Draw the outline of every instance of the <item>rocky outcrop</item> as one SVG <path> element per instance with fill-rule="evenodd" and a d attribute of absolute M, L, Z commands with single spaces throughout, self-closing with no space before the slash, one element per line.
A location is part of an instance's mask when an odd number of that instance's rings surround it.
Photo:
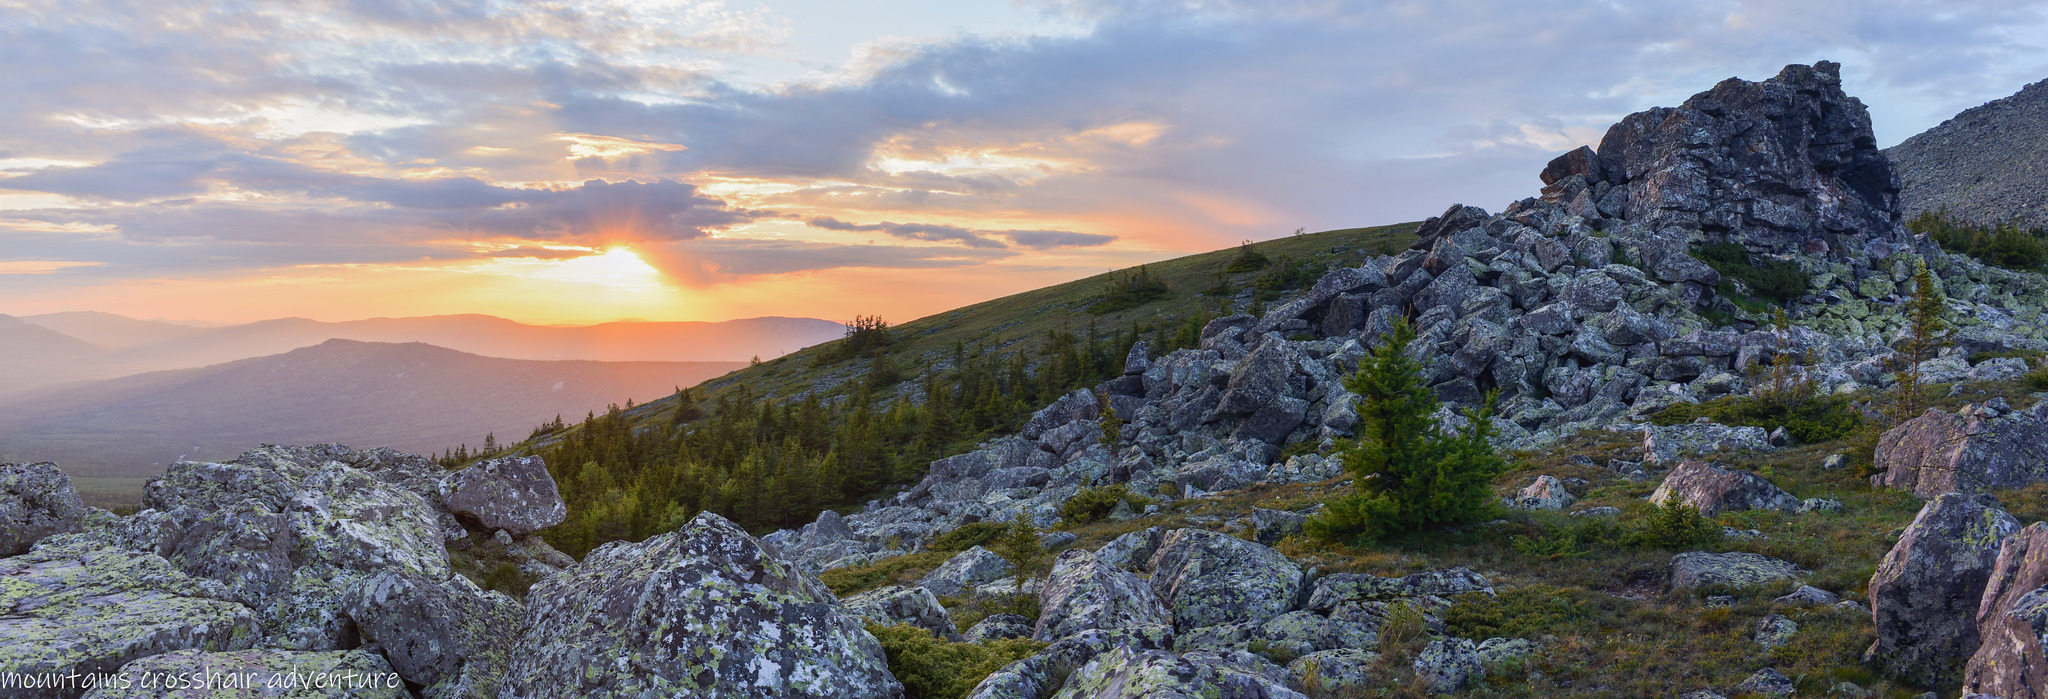
<path fill-rule="evenodd" d="M 737 525 L 704 512 L 682 528 L 637 544 L 611 543 L 592 552 L 582 564 L 542 581 L 528 592 L 528 630 L 514 657 L 500 697 L 551 697 L 566 693 L 586 695 L 684 694 L 711 697 L 771 695 L 790 697 L 902 697 L 902 687 L 890 674 L 879 642 L 839 608 L 833 594 L 809 574 L 771 556 Z"/>
<path fill-rule="evenodd" d="M 518 637 L 511 631 L 524 627 L 525 608 L 502 593 L 482 591 L 460 575 L 443 582 L 406 570 L 388 570 L 360 581 L 342 599 L 342 610 L 360 631 L 365 642 L 374 643 L 404 681 L 425 687 L 424 696 L 453 699 L 495 697 Z"/>
<path fill-rule="evenodd" d="M 1673 468 L 1649 499 L 1652 503 L 1662 504 L 1675 500 L 1698 509 L 1704 515 L 1710 517 L 1729 511 L 1768 509 L 1790 512 L 1800 510 L 1801 500 L 1787 493 L 1762 477 L 1747 471 L 1723 469 L 1716 465 L 1699 461 L 1683 461 Z"/>
<path fill-rule="evenodd" d="M 883 625 L 906 624 L 927 630 L 938 637 L 957 642 L 962 639 L 947 610 L 932 591 L 922 586 L 907 587 L 890 585 L 857 594 L 842 601 L 846 613 Z"/>
<path fill-rule="evenodd" d="M 918 584 L 939 596 L 954 596 L 972 590 L 984 584 L 998 581 L 1011 576 L 1014 568 L 1010 562 L 1000 556 L 977 545 L 957 554 L 925 576 Z"/>
<path fill-rule="evenodd" d="M 2015 94 L 1971 108 L 1886 150 L 1901 178 L 1901 208 L 1907 217 L 1940 210 L 1965 221 L 1986 225 L 2014 222 L 2024 226 L 2048 227 L 2048 187 L 2043 186 L 2038 164 L 2048 161 L 2048 80 L 2027 85 Z"/>
<path fill-rule="evenodd" d="M 1688 591 L 1705 589 L 1752 587 L 1782 581 L 1795 580 L 1809 573 L 1790 562 L 1752 553 L 1723 553 L 1687 552 L 1674 555 L 1669 564 L 1671 588 L 1676 591 Z"/>
<path fill-rule="evenodd" d="M 2015 519 L 1982 498 L 1950 493 L 1927 502 L 1882 562 L 1868 586 L 1877 639 L 1866 654 L 1868 659 L 1890 673 L 1921 684 L 1955 681 L 1963 664 L 1978 648 L 1977 613 L 2004 539 L 2019 528 Z"/>
<path fill-rule="evenodd" d="M 1287 673 L 1284 669 L 1258 656 L 1242 652 L 1217 653 L 1197 652 L 1182 654 L 1134 649 L 1120 646 L 1096 656 L 1069 678 L 1056 696 L 1062 699 L 1116 699 L 1126 697 L 1225 697 L 1233 699 L 1307 699 L 1289 687 Z"/>
<path fill-rule="evenodd" d="M 962 634 L 965 641 L 978 643 L 993 640 L 1023 638 L 1030 638 L 1034 629 L 1034 623 L 1026 617 L 1015 614 L 991 614 L 975 624 Z"/>
<path fill-rule="evenodd" d="M 516 537 L 559 524 L 566 516 L 566 506 L 544 462 L 538 457 L 507 457 L 483 461 L 448 476 L 438 484 L 448 511 L 473 520 L 485 531 L 502 530 Z"/>
<path fill-rule="evenodd" d="M 2048 696 L 2048 649 L 2044 649 L 2043 629 L 2048 629 L 2048 523 L 2034 523 L 2002 541 L 1974 618 L 1981 643 L 1966 665 L 1962 681 L 1965 691 L 2008 699 L 2043 699 Z"/>
<path fill-rule="evenodd" d="M 1562 481 L 1548 475 L 1540 475 L 1506 502 L 1507 506 L 1517 509 L 1530 510 L 1545 510 L 1552 511 L 1565 509 L 1577 500 L 1569 493 Z"/>
<path fill-rule="evenodd" d="M 1883 486 L 1911 491 L 1925 499 L 1949 492 L 1972 493 L 2021 486 L 2048 479 L 2048 402 L 2010 413 L 1986 412 L 1978 406 L 1967 407 L 1961 415 L 1932 409 L 1883 433 L 1875 451 L 1875 465 L 1883 472 L 1876 477 Z"/>
<path fill-rule="evenodd" d="M 1742 426 L 1728 426 L 1712 423 L 1695 423 L 1667 426 L 1644 426 L 1644 463 L 1653 466 L 1668 466 L 1679 462 L 1685 457 L 1733 451 L 1761 452 L 1772 450 L 1767 433 L 1763 428 Z"/>
<path fill-rule="evenodd" d="M 86 699 L 205 699 L 224 696 L 257 696 L 280 699 L 406 699 L 411 696 L 404 682 L 381 655 L 360 650 L 312 652 L 255 649 L 238 651 L 212 652 L 181 650 L 136 660 L 120 668 L 130 679 L 126 687 L 104 687 L 85 694 Z M 217 683 L 211 688 L 198 683 L 210 676 Z"/>
<path fill-rule="evenodd" d="M 1474 680 L 1484 677 L 1484 671 L 1476 646 L 1469 639 L 1453 638 L 1432 641 L 1414 659 L 1413 668 L 1420 682 L 1433 694 L 1451 694 L 1461 692 L 1470 687 Z"/>
<path fill-rule="evenodd" d="M 1056 559 L 1040 595 L 1040 616 L 1033 637 L 1042 641 L 1055 641 L 1091 630 L 1112 632 L 1121 638 L 1140 638 L 1156 647 L 1170 647 L 1175 619 L 1147 581 L 1097 557 L 1093 552 L 1071 548 Z"/>
<path fill-rule="evenodd" d="M 250 648 L 261 638 L 255 613 L 231 599 L 229 591 L 217 582 L 192 579 L 155 554 L 139 554 L 86 541 L 48 542 L 25 554 L 0 559 L 0 629 L 0 672 L 28 675 L 112 673 L 133 660 L 180 650 L 224 651 Z M 87 687 L 67 683 L 45 691 L 32 691 L 23 696 L 33 699 L 80 696 Z"/>
<path fill-rule="evenodd" d="M 50 535 L 78 531 L 86 511 L 69 478 L 50 463 L 0 464 L 0 556 L 11 556 L 27 551 L 34 543 Z"/>
<path fill-rule="evenodd" d="M 1296 564 L 1271 548 L 1224 534 L 1196 529 L 1179 529 L 1167 533 L 1150 564 L 1152 589 L 1171 611 L 1176 630 L 1183 632 L 1202 627 L 1236 623 L 1259 624 L 1295 608 L 1301 587 L 1302 571 Z"/>

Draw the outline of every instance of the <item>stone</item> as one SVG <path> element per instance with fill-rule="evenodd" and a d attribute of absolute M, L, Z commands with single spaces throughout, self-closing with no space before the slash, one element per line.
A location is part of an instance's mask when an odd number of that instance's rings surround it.
<path fill-rule="evenodd" d="M 1289 658 L 1298 657 L 1320 651 L 1344 648 L 1378 647 L 1378 634 L 1375 628 L 1358 622 L 1333 619 L 1308 611 L 1292 611 L 1258 625 L 1256 635 L 1265 645 L 1269 654 Z"/>
<path fill-rule="evenodd" d="M 1459 638 L 1432 640 L 1416 657 L 1412 666 L 1419 681 L 1433 694 L 1450 694 L 1460 692 L 1469 687 L 1478 679 L 1484 677 L 1485 671 L 1476 648 L 1470 640 Z"/>
<path fill-rule="evenodd" d="M 1539 475 L 1513 498 L 1508 500 L 1507 505 L 1515 509 L 1556 511 L 1565 509 L 1575 502 L 1576 498 L 1568 492 L 1564 484 L 1554 477 L 1547 475 Z"/>
<path fill-rule="evenodd" d="M 1289 688 L 1286 670 L 1257 656 L 1244 652 L 1192 652 L 1183 654 L 1118 646 L 1091 659 L 1068 679 L 1053 699 L 1112 699 L 1132 697 L 1216 697 L 1276 699 L 1308 699 L 1303 695 Z"/>
<path fill-rule="evenodd" d="M 159 545 L 166 558 L 188 574 L 221 582 L 227 586 L 236 601 L 258 609 L 273 596 L 291 585 L 295 573 L 290 553 L 295 540 L 289 518 L 284 514 L 271 511 L 258 500 L 250 499 L 233 506 L 205 514 Z"/>
<path fill-rule="evenodd" d="M 1253 507 L 1251 522 L 1256 532 L 1258 542 L 1268 546 L 1276 544 L 1285 537 L 1302 532 L 1307 515 L 1297 512 Z"/>
<path fill-rule="evenodd" d="M 1150 561 L 1164 537 L 1166 531 L 1156 526 L 1142 530 L 1121 535 L 1098 550 L 1097 557 L 1103 562 L 1114 567 L 1126 570 L 1149 572 Z"/>
<path fill-rule="evenodd" d="M 809 574 L 768 554 L 745 530 L 714 514 L 702 513 L 682 528 L 638 543 L 613 542 L 591 552 L 581 564 L 537 583 L 528 593 L 528 624 L 499 696 L 514 699 L 583 695 L 682 695 L 720 697 L 771 695 L 789 697 L 902 698 L 904 689 L 890 673 L 880 643 L 839 607 L 833 593 Z"/>
<path fill-rule="evenodd" d="M 1295 683 L 1311 696 L 1344 696 L 1351 693 L 1362 693 L 1370 688 L 1385 685 L 1385 679 L 1376 675 L 1375 669 L 1380 659 L 1379 653 L 1361 648 L 1341 648 L 1312 653 L 1295 659 L 1289 665 L 1288 670 Z"/>
<path fill-rule="evenodd" d="M 846 612 L 881 625 L 907 624 L 929 631 L 937 637 L 952 641 L 962 640 L 948 612 L 931 590 L 921 586 L 906 587 L 890 585 L 856 594 L 841 601 Z"/>
<path fill-rule="evenodd" d="M 1789 562 L 1752 553 L 1724 553 L 1686 552 L 1674 555 L 1670 562 L 1670 584 L 1673 590 L 1687 591 L 1708 588 L 1734 588 L 1758 586 L 1780 581 L 1794 580 L 1805 575 L 1806 571 Z"/>
<path fill-rule="evenodd" d="M 2017 521 L 2006 512 L 1970 496 L 1949 493 L 1927 502 L 1880 564 L 1868 587 L 1877 637 L 1865 658 L 1889 673 L 1920 684 L 1951 683 L 1959 676 L 1962 662 L 1978 649 L 1979 639 L 1975 616 L 2004 539 L 2018 529 Z"/>
<path fill-rule="evenodd" d="M 1831 606 L 1841 601 L 1839 596 L 1831 592 L 1808 585 L 1801 585 L 1792 592 L 1774 599 L 1775 604 L 1797 607 Z"/>
<path fill-rule="evenodd" d="M 442 582 L 405 570 L 388 570 L 365 579 L 350 588 L 340 607 L 369 642 L 375 642 L 396 672 L 408 682 L 424 686 L 431 697 L 495 697 L 518 638 L 510 631 L 525 626 L 525 607 L 502 593 L 483 591 L 459 575 Z"/>
<path fill-rule="evenodd" d="M 1551 160 L 1540 174 L 1541 181 L 1547 186 L 1574 175 L 1584 175 L 1595 181 L 1601 181 L 1599 158 L 1592 148 L 1587 146 L 1581 147 Z"/>
<path fill-rule="evenodd" d="M 1599 506 L 1581 509 L 1570 513 L 1573 517 L 1618 517 L 1622 512 L 1621 508 L 1609 506 Z"/>
<path fill-rule="evenodd" d="M 1482 667 L 1488 675 L 1501 675 L 1509 668 L 1522 664 L 1538 650 L 1539 646 L 1534 642 L 1526 639 L 1512 638 L 1490 638 L 1480 643 L 1476 649 Z"/>
<path fill-rule="evenodd" d="M 978 643 L 994 640 L 1028 638 L 1033 635 L 1033 622 L 1025 616 L 1004 613 L 989 615 L 971 627 L 962 635 L 964 641 Z"/>
<path fill-rule="evenodd" d="M 486 530 L 503 530 L 516 537 L 559 524 L 566 516 L 567 511 L 556 484 L 539 456 L 525 456 L 485 460 L 448 476 L 441 481 L 439 489 L 450 512 L 473 520 Z"/>
<path fill-rule="evenodd" d="M 25 464 L 0 464 L 0 556 L 12 556 L 26 551 L 38 541 L 51 535 L 78 531 L 87 511 L 68 476 L 49 463 L 29 463 Z"/>
<path fill-rule="evenodd" d="M 408 699 L 413 695 L 383 656 L 362 650 L 307 652 L 267 649 L 215 652 L 180 650 L 135 660 L 120 668 L 130 681 L 126 687 L 101 687 L 85 694 L 85 699 L 201 699 L 225 696 L 257 696 L 280 699 Z M 218 682 L 212 688 L 195 684 L 210 675 Z"/>
<path fill-rule="evenodd" d="M 1170 609 L 1177 631 L 1228 623 L 1262 623 L 1294 608 L 1302 585 L 1302 570 L 1285 556 L 1268 547 L 1220 533 L 1196 529 L 1181 529 L 1168 532 L 1151 560 L 1151 585 L 1158 598 Z"/>
<path fill-rule="evenodd" d="M 1402 600 L 1446 599 L 1468 593 L 1493 595 L 1494 591 L 1484 576 L 1467 568 L 1459 567 L 1416 573 L 1400 578 L 1386 578 L 1364 574 L 1341 573 L 1324 576 L 1315 582 L 1305 608 L 1316 613 L 1331 614 L 1347 607 Z"/>
<path fill-rule="evenodd" d="M 1831 454 L 1823 460 L 1821 467 L 1823 471 L 1835 471 L 1846 467 L 1848 463 L 1848 459 L 1847 454 Z"/>
<path fill-rule="evenodd" d="M 1773 668 L 1765 668 L 1754 673 L 1735 688 L 1736 695 L 1789 696 L 1797 691 L 1796 684 L 1789 678 Z"/>
<path fill-rule="evenodd" d="M 2048 696 L 2048 652 L 2044 647 L 2041 629 L 2048 628 L 2048 523 L 2036 522 L 2003 540 L 1974 617 L 1981 643 L 1964 668 L 1962 685 L 1966 691 L 2008 699 L 2043 699 Z"/>
<path fill-rule="evenodd" d="M 1789 618 L 1779 614 L 1770 614 L 1760 621 L 1753 636 L 1754 643 L 1769 648 L 1777 648 L 1786 645 L 1798 630 L 1798 624 Z"/>
<path fill-rule="evenodd" d="M 1789 512 L 1796 511 L 1802 502 L 1756 474 L 1747 471 L 1727 470 L 1706 462 L 1687 460 L 1676 465 L 1649 498 L 1651 502 L 1661 505 L 1674 499 L 1697 509 L 1705 516 L 1712 517 L 1724 512 L 1760 509 L 1771 509 Z"/>
<path fill-rule="evenodd" d="M 1966 418 L 1934 409 L 1882 433 L 1874 455 L 1880 485 L 1910 491 L 1925 499 L 1949 492 L 1971 493 L 2022 486 L 2048 479 L 2048 401 L 1994 419 L 1977 415 Z"/>
<path fill-rule="evenodd" d="M 1071 549 L 1057 556 L 1039 596 L 1041 613 L 1032 637 L 1041 641 L 1057 641 L 1088 630 L 1123 631 L 1147 637 L 1172 638 L 1173 616 L 1151 586 L 1145 580 L 1082 549 Z"/>
<path fill-rule="evenodd" d="M 955 596 L 984 584 L 998 581 L 1012 576 L 1015 567 L 1001 556 L 977 545 L 955 555 L 939 567 L 926 575 L 918 584 L 939 596 L 946 597 Z"/>
<path fill-rule="evenodd" d="M 179 650 L 226 651 L 248 649 L 260 638 L 256 614 L 230 599 L 229 592 L 219 583 L 191 578 L 154 554 L 97 546 L 87 540 L 43 545 L 27 553 L 0 560 L 0 647 L 0 673 L 111 673 L 134 660 Z M 76 690 L 27 695 L 31 697 L 76 697 Z"/>
<path fill-rule="evenodd" d="M 1771 450 L 1766 431 L 1757 427 L 1733 427 L 1712 423 L 1693 423 L 1667 426 L 1648 425 L 1644 427 L 1644 464 L 1654 466 L 1669 466 L 1688 456 L 1695 456 L 1724 451 L 1767 451 Z"/>

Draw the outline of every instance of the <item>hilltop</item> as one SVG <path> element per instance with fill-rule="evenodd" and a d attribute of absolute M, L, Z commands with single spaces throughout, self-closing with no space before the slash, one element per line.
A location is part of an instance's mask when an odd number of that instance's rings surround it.
<path fill-rule="evenodd" d="M 1896 165 L 1903 184 L 1901 207 L 1908 217 L 1942 210 L 1962 220 L 1982 225 L 2012 223 L 2031 228 L 2048 228 L 2048 80 L 2027 85 L 2015 94 L 1967 110 L 1885 151 Z"/>

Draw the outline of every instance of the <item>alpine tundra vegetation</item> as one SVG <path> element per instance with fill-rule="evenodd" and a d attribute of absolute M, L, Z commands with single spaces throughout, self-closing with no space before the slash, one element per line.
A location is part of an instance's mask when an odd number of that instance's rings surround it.
<path fill-rule="evenodd" d="M 70 673 L 306 668 L 403 679 L 353 696 L 495 697 L 624 696 L 1040 699 L 1422 697 L 2048 697 L 2048 401 L 2048 287 L 2034 234 L 1983 209 L 2006 198 L 1914 190 L 1969 156 L 1935 135 L 1879 152 L 1864 104 L 1843 93 L 1837 64 L 1820 61 L 1756 83 L 1732 78 L 1682 103 L 1635 113 L 1542 169 L 1542 194 L 1494 212 L 1458 204 L 1419 224 L 1298 235 L 1086 279 L 897 325 L 861 316 L 842 340 L 768 361 L 658 401 L 541 426 L 526 441 L 470 461 L 323 445 L 264 447 L 223 462 L 179 462 L 148 484 L 138 513 L 85 508 L 65 475 L 48 464 L 0 465 L 0 671 L 31 677 Z M 65 686 L 5 689 L 25 697 L 157 697 L 155 691 Z M 2016 111 L 2025 100 L 1969 113 L 1969 124 Z"/>

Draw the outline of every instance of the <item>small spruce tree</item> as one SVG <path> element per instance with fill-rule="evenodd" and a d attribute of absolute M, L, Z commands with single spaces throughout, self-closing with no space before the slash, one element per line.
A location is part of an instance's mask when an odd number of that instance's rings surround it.
<path fill-rule="evenodd" d="M 1919 261 L 1914 275 L 1915 291 L 1907 303 L 1907 336 L 1895 357 L 1897 388 L 1894 419 L 1901 422 L 1915 418 L 1924 407 L 1924 377 L 1918 364 L 1933 357 L 1947 343 L 1944 334 L 1947 326 L 1944 320 L 1945 298 L 1924 261 Z"/>
<path fill-rule="evenodd" d="M 1045 550 L 1036 528 L 1032 526 L 1027 515 L 1020 513 L 993 542 L 996 553 L 1011 563 L 1015 573 L 1014 591 L 1023 592 L 1025 581 L 1034 577 L 1044 558 Z"/>
<path fill-rule="evenodd" d="M 1419 363 L 1406 352 L 1415 335 L 1413 328 L 1404 320 L 1396 321 L 1383 342 L 1362 361 L 1359 370 L 1344 381 L 1347 389 L 1358 395 L 1359 441 L 1340 454 L 1345 468 L 1354 477 L 1354 492 L 1327 503 L 1325 511 L 1306 522 L 1307 533 L 1324 539 L 1353 540 L 1376 538 L 1386 533 L 1477 521 L 1491 514 L 1491 482 L 1507 466 L 1489 444 L 1494 395 L 1488 394 L 1483 407 L 1465 411 L 1469 424 L 1462 432 L 1447 434 L 1432 418 L 1440 403 L 1422 380 Z"/>
<path fill-rule="evenodd" d="M 1101 432 L 1099 440 L 1102 446 L 1109 450 L 1114 450 L 1120 441 L 1123 422 L 1118 416 L 1114 407 L 1106 391 L 1097 393 L 1101 412 L 1100 426 Z"/>

